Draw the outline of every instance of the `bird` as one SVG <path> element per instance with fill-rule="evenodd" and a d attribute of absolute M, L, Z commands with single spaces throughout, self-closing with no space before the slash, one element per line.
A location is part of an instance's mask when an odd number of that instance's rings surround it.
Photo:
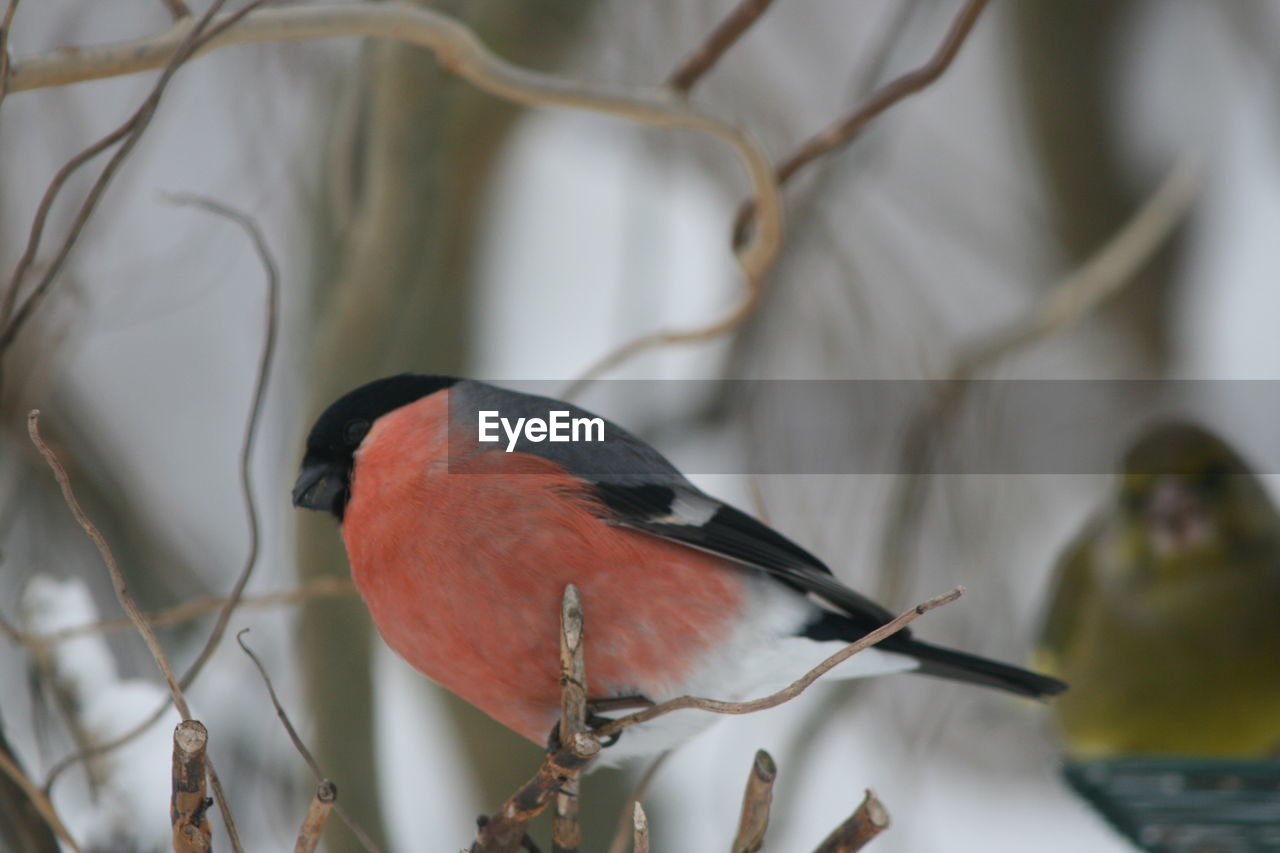
<path fill-rule="evenodd" d="M 1111 496 L 1063 552 L 1056 568 L 1034 664 L 1072 684 L 1072 691 L 1054 703 L 1052 711 L 1069 757 L 1083 761 L 1155 756 L 1237 758 L 1276 756 L 1280 743 L 1280 516 L 1258 477 L 1222 439 L 1202 427 L 1184 420 L 1151 425 L 1124 453 Z"/>
<path fill-rule="evenodd" d="M 841 583 L 819 559 L 760 521 L 698 489 L 658 451 L 608 420 L 565 402 L 457 377 L 403 374 L 371 381 L 337 399 L 313 422 L 292 496 L 294 506 L 330 513 L 339 522 L 355 585 L 384 641 L 419 672 L 530 740 L 544 745 L 560 714 L 559 613 L 566 584 L 577 586 L 585 616 L 585 667 L 592 709 L 648 705 L 686 694 L 732 700 L 784 686 L 843 646 L 892 620 L 892 613 Z M 843 676 L 915 671 L 1038 698 L 1059 693 L 1063 683 L 1023 669 L 921 641 L 905 629 L 836 668 Z M 668 714 L 629 729 L 608 752 L 613 762 L 666 750 L 708 725 L 710 714 Z M 584 426 L 573 441 L 572 424 Z"/>

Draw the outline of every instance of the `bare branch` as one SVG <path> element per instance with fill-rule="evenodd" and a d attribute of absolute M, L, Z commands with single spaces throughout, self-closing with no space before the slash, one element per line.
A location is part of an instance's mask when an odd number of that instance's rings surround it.
<path fill-rule="evenodd" d="M 231 220 L 240 225 L 250 238 L 266 274 L 266 295 L 264 307 L 264 336 L 257 369 L 252 399 L 247 418 L 239 456 L 239 478 L 249 535 L 249 546 L 242 568 L 203 648 L 183 676 L 184 687 L 190 685 L 219 645 L 233 612 L 252 574 L 260 549 L 260 522 L 251 482 L 251 459 L 276 346 L 279 306 L 280 274 L 262 230 L 252 218 L 213 199 L 192 194 L 179 194 L 170 197 L 175 203 L 196 206 Z"/>
<path fill-rule="evenodd" d="M 598 738 L 606 738 L 631 726 L 651 720 L 677 710 L 693 708 L 719 714 L 736 715 L 752 713 L 778 706 L 798 696 L 819 678 L 853 655 L 884 640 L 901 630 L 921 615 L 957 599 L 963 594 L 963 587 L 957 587 L 949 592 L 930 599 L 904 612 L 894 619 L 832 655 L 792 684 L 768 696 L 745 702 L 722 701 L 689 696 L 679 697 L 611 721 L 592 730 Z"/>
<path fill-rule="evenodd" d="M 562 715 L 555 740 L 560 742 L 550 747 L 537 773 L 505 802 L 498 813 L 484 820 L 479 829 L 472 853 L 514 853 L 525 839 L 528 823 L 543 811 L 554 799 L 558 810 L 565 807 L 559 799 L 566 796 L 574 800 L 571 826 L 561 825 L 570 822 L 567 814 L 553 826 L 553 842 L 557 850 L 573 851 L 579 842 L 576 815 L 577 778 L 601 747 L 600 741 L 586 726 L 586 691 L 582 641 L 584 619 L 579 595 L 574 585 L 568 584 L 562 599 L 560 635 L 561 701 Z"/>
<path fill-rule="evenodd" d="M 325 823 L 337 797 L 337 790 L 331 781 L 325 780 L 317 785 L 316 793 L 312 800 L 296 841 L 294 853 L 313 853 L 319 842 Z"/>
<path fill-rule="evenodd" d="M 202 45 L 267 0 L 253 0 L 243 8 L 214 22 L 215 16 L 227 0 L 214 0 L 207 12 L 192 26 L 188 18 L 175 27 L 177 38 L 172 50 L 158 66 L 164 70 L 146 99 L 124 124 L 68 161 L 55 175 L 39 203 L 26 246 L 9 280 L 0 314 L 0 359 L 5 353 L 52 287 L 77 241 L 115 175 L 141 138 L 154 116 L 162 96 L 176 71 Z M 37 254 L 48 214 L 56 197 L 72 173 L 117 142 L 121 143 L 94 182 L 77 211 L 66 236 L 39 281 L 16 310 L 18 291 Z M 13 91 L 16 69 L 11 64 L 9 80 Z"/>
<path fill-rule="evenodd" d="M 206 727 L 197 720 L 183 720 L 175 729 L 173 736 L 173 751 L 171 777 L 171 802 L 172 848 L 175 853 L 208 853 L 212 843 L 212 828 L 206 814 L 210 802 L 206 797 L 206 753 L 208 734 Z"/>
<path fill-rule="evenodd" d="M 180 196 L 181 203 L 194 204 L 230 218 L 242 226 L 249 234 L 265 270 L 267 279 L 263 341 L 251 405 L 239 456 L 239 474 L 249 528 L 250 541 L 245 560 L 230 596 L 221 603 L 218 619 L 201 651 L 178 682 L 184 690 L 192 684 L 221 641 L 231 614 L 248 582 L 259 553 L 259 524 L 257 510 L 251 487 L 251 458 L 277 338 L 279 294 L 279 273 L 262 232 L 250 218 L 216 202 L 196 196 Z M 114 749 L 132 740 L 160 719 L 166 709 L 163 705 L 131 730 L 112 741 L 97 746 L 90 750 L 82 750 L 55 765 L 46 777 L 45 790 L 49 789 L 64 770 L 82 760 Z M 211 765 L 210 776 L 217 795 L 221 785 Z"/>
<path fill-rule="evenodd" d="M 741 0 L 706 38 L 680 65 L 668 78 L 665 85 L 678 92 L 688 93 L 695 83 L 715 65 L 727 50 L 735 44 L 741 37 L 769 7 L 774 0 Z"/>
<path fill-rule="evenodd" d="M 93 542 L 107 568 L 118 600 L 147 646 L 169 689 L 172 703 L 178 710 L 184 720 L 191 718 L 190 710 L 167 657 L 128 589 L 126 581 L 104 536 L 83 511 L 75 495 L 65 469 L 56 455 L 43 439 L 38 426 L 39 410 L 31 410 L 27 419 L 29 437 L 52 471 L 61 491 L 64 500 L 77 522 Z"/>
<path fill-rule="evenodd" d="M 966 0 L 935 52 L 926 62 L 890 81 L 871 94 L 867 100 L 846 117 L 827 127 L 801 144 L 793 153 L 776 165 L 775 175 L 779 185 L 784 185 L 801 169 L 834 150 L 849 144 L 878 116 L 907 97 L 928 87 L 946 72 L 987 4 L 987 0 Z M 734 245 L 744 242 L 755 215 L 755 200 L 747 200 L 740 208 L 734 224 Z"/>
<path fill-rule="evenodd" d="M 580 596 L 574 584 L 567 584 L 563 594 L 560 623 L 560 660 L 561 714 L 559 724 L 559 737 L 562 744 L 577 744 L 579 738 L 591 738 L 587 733 L 587 684 L 583 646 L 584 620 Z M 581 832 L 578 817 L 579 780 L 575 774 L 561 785 L 556 795 L 552 839 L 553 853 L 575 853 L 581 842 Z M 596 742 L 594 750 L 600 749 Z"/>
<path fill-rule="evenodd" d="M 8 45 L 12 22 L 20 0 L 8 0 L 7 6 L 3 19 L 0 19 L 0 103 L 2 103 L 8 91 L 8 86 L 10 66 L 10 58 L 8 50 Z"/>
<path fill-rule="evenodd" d="M 1090 259 L 1051 288 L 1025 319 L 993 332 L 959 352 L 939 383 L 939 397 L 915 416 L 904 431 L 901 456 L 913 476 L 901 477 L 891 499 L 881 561 L 885 574 L 881 587 L 885 598 L 892 600 L 901 595 L 913 572 L 905 555 L 912 539 L 911 530 L 921 514 L 929 467 L 934 449 L 934 437 L 944 434 L 962 403 L 967 380 L 1008 357 L 1036 343 L 1074 327 L 1129 283 L 1189 212 L 1201 184 L 1200 157 L 1195 151 L 1183 154 L 1155 190 L 1126 223 Z"/>
<path fill-rule="evenodd" d="M 72 837 L 60 819 L 48 795 L 34 784 L 11 755 L 0 749 L 0 771 L 4 772 L 25 794 L 32 805 L 47 824 L 69 849 L 76 853 L 82 853 L 82 849 Z"/>
<path fill-rule="evenodd" d="M 732 853 L 760 853 L 769 821 L 773 787 L 777 774 L 777 766 L 766 750 L 757 750 L 745 788 L 738 831 L 731 847 Z"/>
<path fill-rule="evenodd" d="M 610 114 L 659 127 L 691 129 L 711 135 L 730 145 L 746 171 L 759 212 L 757 227 L 735 253 L 747 288 L 741 303 L 719 320 L 702 328 L 659 332 L 638 338 L 604 357 L 585 374 L 593 377 L 644 351 L 659 346 L 709 340 L 739 326 L 751 314 L 759 300 L 760 283 L 776 257 L 783 236 L 780 194 L 767 156 L 753 139 L 727 122 L 689 105 L 678 94 L 666 89 L 622 92 L 580 84 L 511 65 L 490 52 L 469 29 L 454 19 L 431 9 L 390 2 L 374 4 L 311 5 L 256 11 L 200 44 L 197 54 L 232 44 L 354 36 L 386 38 L 418 45 L 433 51 L 442 65 L 489 93 L 519 104 L 560 106 Z M 51 53 L 16 60 L 11 73 L 11 89 L 19 91 L 125 74 L 164 66 L 187 31 L 182 21 L 166 34 L 134 41 Z"/>
<path fill-rule="evenodd" d="M 191 719 L 190 709 L 183 693 L 183 689 L 176 680 L 170 663 L 151 628 L 147 623 L 128 589 L 125 579 L 105 538 L 83 511 L 72 489 L 69 478 L 62 464 L 40 435 L 38 426 L 39 410 L 32 410 L 28 416 L 28 432 L 31 440 L 52 470 L 61 490 L 65 502 L 78 523 L 94 543 L 107 567 L 117 598 L 146 644 L 169 689 L 172 702 L 184 720 Z M 224 797 L 211 760 L 207 760 L 208 771 L 232 846 L 239 853 L 243 851 L 228 803 Z M 160 717 L 168 703 L 155 716 Z"/>
<path fill-rule="evenodd" d="M 313 580 L 288 589 L 241 597 L 237 610 L 262 609 L 298 603 L 321 597 L 347 597 L 357 594 L 354 585 L 348 578 L 326 577 Z M 72 626 L 43 634 L 25 634 L 0 619 L 0 633 L 6 634 L 16 643 L 29 647 L 51 646 L 78 637 L 122 630 L 132 628 L 132 622 L 126 617 Z M 231 599 L 220 595 L 192 599 L 170 608 L 144 613 L 144 618 L 153 627 L 168 627 L 184 623 L 211 612 L 223 609 Z"/>
<path fill-rule="evenodd" d="M 635 802 L 633 808 L 634 842 L 633 853 L 649 853 L 650 847 L 649 829 L 647 816 L 640 802 Z"/>
<path fill-rule="evenodd" d="M 851 816 L 816 848 L 815 853 L 855 853 L 891 825 L 888 812 L 872 791 L 867 790 L 863 801 Z"/>
<path fill-rule="evenodd" d="M 337 802 L 337 787 L 323 773 L 318 763 L 297 732 L 279 700 L 270 677 L 261 661 L 242 638 L 249 630 L 245 629 L 237 633 L 236 640 L 240 647 L 253 663 L 258 671 L 268 692 L 269 698 L 295 749 L 306 763 L 318 785 L 316 798 L 320 799 L 323 794 L 338 812 L 340 817 L 369 853 L 379 853 L 379 848 L 356 821 L 347 814 L 341 803 Z M 300 833 L 298 844 L 302 844 L 303 839 Z M 316 808 L 313 802 L 312 811 Z M 309 811 L 308 820 L 312 817 Z"/>

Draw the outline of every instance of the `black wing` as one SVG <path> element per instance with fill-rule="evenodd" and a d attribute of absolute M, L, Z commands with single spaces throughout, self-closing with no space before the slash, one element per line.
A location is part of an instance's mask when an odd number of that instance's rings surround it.
<path fill-rule="evenodd" d="M 747 514 L 712 498 L 684 483 L 635 485 L 612 482 L 593 483 L 597 496 L 611 512 L 610 522 L 702 550 L 763 571 L 792 588 L 814 594 L 849 616 L 862 631 L 871 630 L 892 620 L 894 614 L 839 582 L 820 560 L 793 542 Z"/>

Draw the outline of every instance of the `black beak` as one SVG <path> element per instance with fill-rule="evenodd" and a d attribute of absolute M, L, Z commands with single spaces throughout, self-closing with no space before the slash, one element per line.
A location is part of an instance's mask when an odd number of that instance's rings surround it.
<path fill-rule="evenodd" d="M 292 501 L 295 506 L 332 513 L 341 521 L 349 493 L 349 476 L 345 467 L 334 463 L 306 458 L 303 462 L 302 467 L 292 492 Z"/>

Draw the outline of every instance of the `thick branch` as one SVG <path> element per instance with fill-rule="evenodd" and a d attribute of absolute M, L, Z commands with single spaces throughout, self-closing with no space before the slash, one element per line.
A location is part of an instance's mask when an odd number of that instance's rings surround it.
<path fill-rule="evenodd" d="M 762 849 L 770 815 L 773 787 L 777 774 L 777 767 L 771 756 L 763 749 L 756 753 L 745 789 L 738 830 L 731 848 L 732 853 L 758 853 Z"/>
<path fill-rule="evenodd" d="M 294 853 L 313 853 L 319 842 L 325 823 L 337 797 L 337 788 L 330 780 L 323 780 L 318 785 L 296 840 Z"/>
<path fill-rule="evenodd" d="M 634 838 L 633 853 L 649 853 L 650 847 L 650 836 L 647 816 L 641 804 L 637 801 L 633 807 L 633 816 Z"/>
<path fill-rule="evenodd" d="M 584 620 L 580 596 L 574 584 L 568 584 L 563 594 L 560 624 L 560 659 L 561 715 L 558 728 L 560 743 L 576 745 L 579 738 L 587 737 L 587 681 L 583 646 Z M 575 853 L 581 842 L 581 831 L 578 816 L 579 781 L 576 775 L 563 782 L 556 794 L 552 839 L 554 853 Z"/>
<path fill-rule="evenodd" d="M 171 779 L 171 809 L 172 842 L 174 853 L 207 853 L 211 848 L 212 829 L 207 814 L 208 806 L 206 780 L 207 775 L 206 754 L 208 735 L 206 727 L 197 720 L 184 720 L 175 729 L 173 736 L 173 749 Z"/>
<path fill-rule="evenodd" d="M 582 770 L 601 747 L 599 739 L 587 729 L 585 716 L 587 708 L 583 641 L 584 619 L 580 597 L 574 585 L 568 584 L 562 599 L 560 634 L 561 705 L 562 716 L 556 732 L 558 743 L 549 749 L 538 772 L 504 803 L 500 811 L 481 824 L 472 853 L 512 853 L 519 848 L 526 835 L 527 825 L 555 799 L 557 806 L 557 819 L 553 827 L 553 844 L 556 850 L 574 851 L 580 842 L 577 820 L 577 780 Z"/>

